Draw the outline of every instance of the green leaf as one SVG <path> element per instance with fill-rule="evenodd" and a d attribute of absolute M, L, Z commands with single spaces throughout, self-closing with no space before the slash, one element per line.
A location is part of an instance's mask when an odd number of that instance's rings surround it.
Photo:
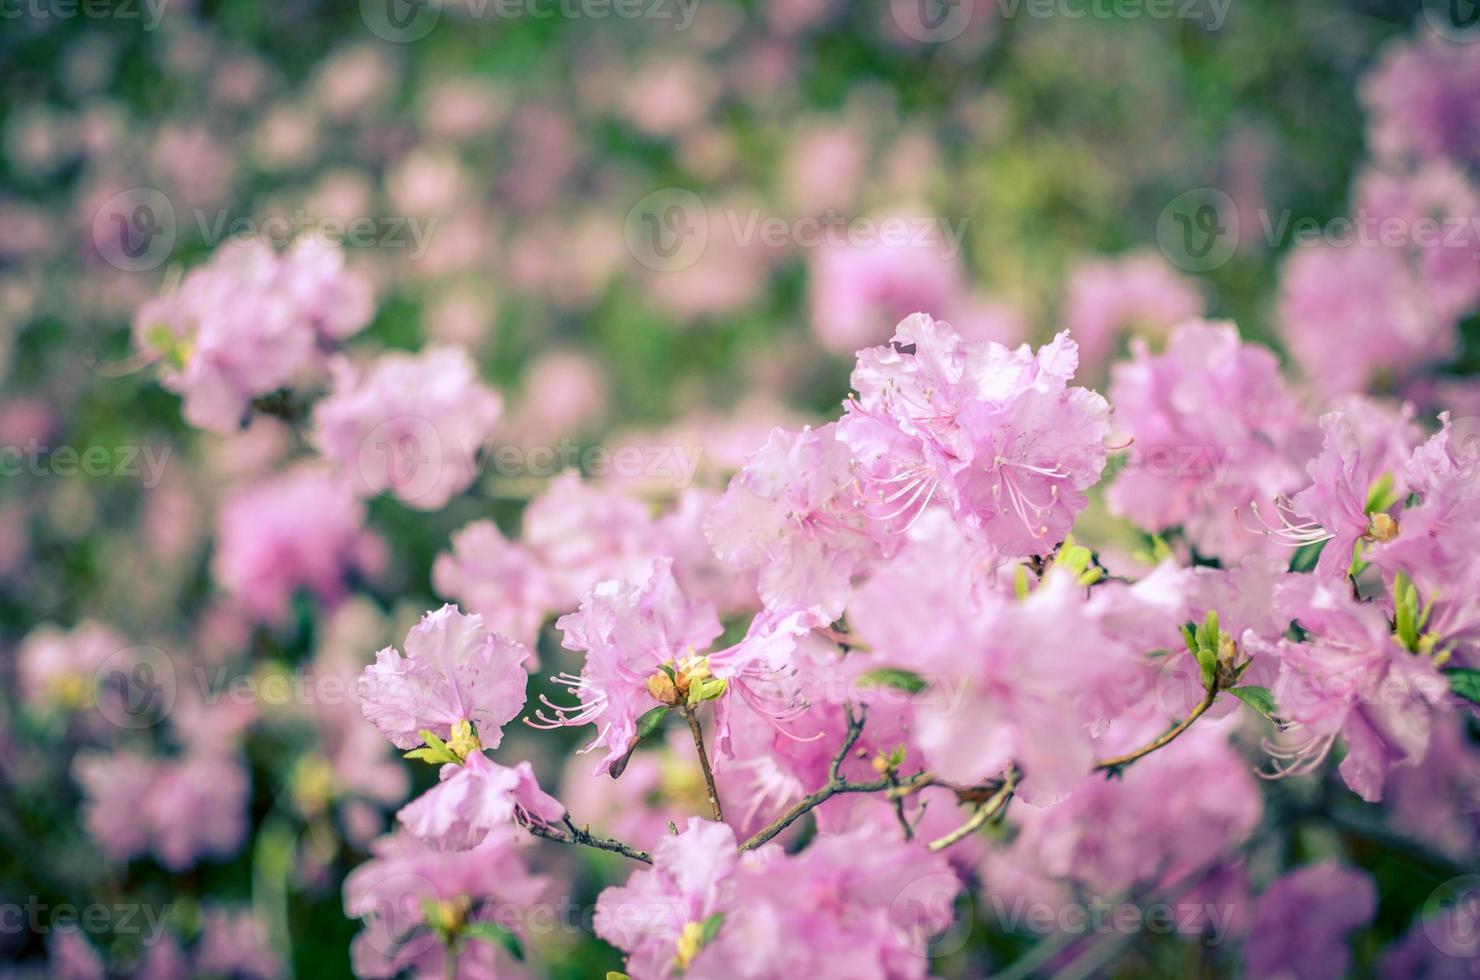
<path fill-rule="evenodd" d="M 1382 511 L 1388 510 L 1397 500 L 1397 494 L 1394 487 L 1394 474 L 1390 471 L 1386 471 L 1369 487 L 1365 508 L 1365 513 L 1370 515 Z"/>
<path fill-rule="evenodd" d="M 696 703 L 716 699 L 723 695 L 727 689 L 727 680 L 720 678 L 708 678 L 691 686 L 691 694 L 695 695 L 697 699 Z"/>
<path fill-rule="evenodd" d="M 921 692 L 927 685 L 925 680 L 913 672 L 895 668 L 879 668 L 861 676 L 860 681 L 867 686 L 882 687 L 890 687 L 904 690 L 912 694 Z"/>
<path fill-rule="evenodd" d="M 638 719 L 637 728 L 637 739 L 645 738 L 659 728 L 671 708 L 666 705 L 661 705 L 646 712 Z"/>
<path fill-rule="evenodd" d="M 1480 670 L 1469 668 L 1448 668 L 1442 672 L 1449 677 L 1451 691 L 1457 695 L 1475 704 L 1480 704 Z"/>
<path fill-rule="evenodd" d="M 1308 573 L 1314 569 L 1327 542 L 1322 541 L 1312 544 L 1303 545 L 1293 553 L 1288 570 L 1292 573 Z"/>
<path fill-rule="evenodd" d="M 701 931 L 700 942 L 701 946 L 706 945 L 716 937 L 726 918 L 723 913 L 715 913 L 704 920 L 701 925 Z"/>
<path fill-rule="evenodd" d="M 616 971 L 608 971 L 605 976 L 605 980 L 630 980 L 629 975 Z"/>
<path fill-rule="evenodd" d="M 1015 566 L 1014 581 L 1014 588 L 1017 599 L 1021 601 L 1027 598 L 1030 592 L 1030 584 L 1026 567 L 1022 565 Z"/>
<path fill-rule="evenodd" d="M 518 936 L 495 922 L 485 921 L 470 922 L 465 928 L 466 935 L 482 940 L 492 945 L 501 947 L 517 960 L 523 961 L 525 957 L 524 947 Z"/>
<path fill-rule="evenodd" d="M 1271 720 L 1276 720 L 1276 704 L 1272 694 L 1267 688 L 1252 685 L 1231 688 L 1228 692 L 1265 717 Z"/>

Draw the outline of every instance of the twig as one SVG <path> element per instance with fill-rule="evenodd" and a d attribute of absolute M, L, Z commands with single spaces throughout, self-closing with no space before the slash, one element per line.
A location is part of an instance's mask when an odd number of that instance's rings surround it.
<path fill-rule="evenodd" d="M 652 864 L 652 858 L 647 852 L 636 849 L 620 841 L 596 835 L 575 826 L 568 815 L 562 819 L 569 833 L 563 833 L 543 824 L 531 822 L 525 824 L 527 830 L 534 836 L 553 841 L 575 844 L 618 853 L 643 863 Z"/>
<path fill-rule="evenodd" d="M 685 704 L 682 709 L 690 728 L 704 777 L 714 822 L 723 822 L 721 805 L 714 777 L 705 746 L 701 727 L 694 709 Z"/>
<path fill-rule="evenodd" d="M 1138 749 L 1120 756 L 1097 761 L 1092 770 L 1114 772 L 1167 745 L 1190 727 L 1203 714 L 1211 707 L 1220 691 L 1220 687 L 1215 683 L 1209 687 L 1204 697 L 1182 721 L 1162 735 Z"/>
<path fill-rule="evenodd" d="M 922 772 L 902 780 L 895 776 L 859 783 L 850 783 L 842 777 L 841 767 L 860 736 L 864 722 L 862 710 L 856 717 L 850 704 L 846 706 L 848 726 L 842 745 L 831 761 L 829 769 L 829 780 L 823 787 L 801 799 L 775 821 L 758 832 L 739 847 L 742 852 L 755 849 L 770 841 L 798 819 L 836 795 L 854 793 L 869 793 L 887 790 L 902 796 L 933 780 L 928 773 Z"/>
<path fill-rule="evenodd" d="M 993 796 L 979 805 L 975 813 L 966 823 L 947 834 L 929 843 L 928 848 L 931 852 L 938 852 L 949 847 L 970 835 L 1002 811 L 1013 795 L 1017 776 L 1015 769 L 1009 768 L 1001 786 Z"/>
<path fill-rule="evenodd" d="M 902 828 L 906 841 L 914 840 L 914 830 L 909 821 L 905 810 L 903 794 L 897 792 L 899 784 L 896 772 L 891 767 L 886 774 L 890 787 L 889 796 L 898 821 Z"/>

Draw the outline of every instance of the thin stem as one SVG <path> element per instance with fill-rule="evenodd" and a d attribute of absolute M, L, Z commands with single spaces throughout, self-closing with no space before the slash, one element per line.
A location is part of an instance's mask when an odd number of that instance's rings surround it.
<path fill-rule="evenodd" d="M 684 705 L 682 710 L 688 722 L 704 777 L 713 819 L 716 823 L 723 821 L 721 805 L 713 773 L 704 742 L 702 729 L 695 712 L 691 706 Z"/>
<path fill-rule="evenodd" d="M 917 788 L 932 783 L 932 778 L 928 773 L 922 772 L 902 780 L 895 776 L 859 783 L 846 782 L 841 771 L 843 763 L 861 735 L 864 722 L 864 715 L 862 709 L 856 716 L 851 705 L 845 705 L 848 727 L 842 744 L 830 763 L 828 782 L 818 790 L 802 798 L 775 821 L 758 832 L 739 847 L 742 852 L 756 849 L 770 841 L 797 820 L 835 795 L 887 791 L 902 796 Z"/>
<path fill-rule="evenodd" d="M 909 822 L 905 809 L 903 794 L 898 792 L 899 784 L 896 772 L 891 768 L 886 775 L 890 785 L 890 791 L 889 796 L 897 819 L 903 831 L 906 842 L 914 839 L 914 829 Z"/>
<path fill-rule="evenodd" d="M 1093 767 L 1093 771 L 1116 771 L 1167 745 L 1189 728 L 1203 714 L 1211 707 L 1220 691 L 1219 686 L 1215 683 L 1208 688 L 1204 697 L 1182 721 L 1162 735 L 1143 746 L 1129 753 L 1108 759 L 1097 761 Z"/>
<path fill-rule="evenodd" d="M 634 848 L 620 841 L 591 833 L 586 829 L 577 828 L 567 815 L 563 819 L 568 833 L 563 833 L 545 825 L 531 822 L 525 825 L 527 830 L 534 836 L 549 840 L 580 845 L 613 852 L 647 864 L 652 864 L 652 858 L 647 852 Z"/>
<path fill-rule="evenodd" d="M 966 823 L 940 838 L 929 843 L 928 850 L 936 852 L 946 849 L 973 833 L 1003 810 L 1014 793 L 1017 774 L 1015 770 L 1010 768 L 1006 774 L 1000 788 L 988 799 L 979 805 L 974 814 Z"/>

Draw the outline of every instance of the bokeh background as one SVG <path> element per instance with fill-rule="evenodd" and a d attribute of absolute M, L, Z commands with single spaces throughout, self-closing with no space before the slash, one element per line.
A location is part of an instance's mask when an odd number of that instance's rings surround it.
<path fill-rule="evenodd" d="M 342 656 L 348 675 L 440 601 L 430 571 L 454 531 L 478 516 L 512 527 L 544 475 L 487 471 L 472 491 L 432 514 L 377 498 L 365 522 L 379 555 L 353 601 L 334 607 L 300 595 L 286 621 L 264 625 L 232 608 L 212 579 L 213 535 L 219 504 L 234 488 L 306 451 L 300 430 L 267 414 L 225 439 L 190 428 L 133 343 L 133 311 L 232 236 L 285 245 L 300 234 L 343 235 L 350 266 L 373 282 L 377 313 L 355 343 L 367 350 L 462 344 L 507 403 L 498 441 L 520 447 L 699 446 L 698 481 L 717 487 L 772 426 L 828 417 L 846 394 L 852 350 L 885 339 L 899 316 L 925 308 L 975 336 L 1015 343 L 1071 327 L 1086 345 L 1085 383 L 1103 387 L 1105 362 L 1136 333 L 1203 311 L 1280 350 L 1279 291 L 1296 221 L 1326 224 L 1349 212 L 1353 184 L 1372 149 L 1365 85 L 1398 48 L 1467 43 L 1438 4 L 1373 0 L 1175 0 L 1169 3 L 889 0 L 552 0 L 402 3 L 3 0 L 0 13 L 0 445 L 20 449 L 0 484 L 0 901 L 168 907 L 167 929 L 182 945 L 216 943 L 226 972 L 342 976 L 356 923 L 343 916 L 340 883 L 364 855 L 364 826 L 376 831 L 412 784 L 390 771 L 379 802 L 341 799 L 326 771 L 323 706 L 262 693 Z M 143 645 L 245 686 L 182 723 L 239 740 L 246 831 L 240 846 L 200 862 L 104 862 L 85 827 L 76 756 L 123 737 L 165 752 L 179 731 L 118 732 L 69 710 L 65 690 L 29 691 L 17 665 L 27 641 L 78 645 L 85 626 L 103 648 Z M 1373 838 L 1353 847 L 1380 884 L 1381 914 L 1356 951 L 1364 969 L 1452 869 Z M 49 970 L 77 951 L 55 929 L 0 930 L 0 970 Z M 568 933 L 549 937 L 557 976 L 598 976 L 619 961 L 602 942 Z M 137 933 L 103 928 L 84 937 L 116 973 L 148 955 Z M 1472 318 L 1463 352 L 1440 368 L 1446 399 L 1471 398 L 1480 349 Z M 1139 941 L 1129 969 L 1189 971 L 1206 950 Z M 967 976 L 981 948 L 1012 956 L 1027 944 L 980 926 L 941 970 Z M 573 738 L 512 736 L 555 779 Z M 585 909 L 614 862 L 562 854 L 586 889 L 576 900 Z M 1100 547 L 1136 543 L 1094 505 L 1085 522 Z M 682 773 L 654 774 L 655 786 L 694 796 Z M 908 228 L 908 246 L 876 243 L 883 227 Z M 401 765 L 387 754 L 356 767 Z M 543 655 L 564 663 L 547 634 Z"/>

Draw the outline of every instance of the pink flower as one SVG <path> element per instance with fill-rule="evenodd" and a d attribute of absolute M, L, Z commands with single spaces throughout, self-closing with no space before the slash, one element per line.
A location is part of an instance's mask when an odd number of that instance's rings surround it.
<path fill-rule="evenodd" d="M 626 971 L 637 980 L 682 976 L 696 980 L 808 976 L 822 978 L 864 977 L 923 978 L 928 970 L 924 954 L 928 938 L 950 925 L 952 902 L 961 885 L 944 859 L 869 827 L 818 838 L 798 855 L 788 855 L 775 843 L 739 856 L 731 828 L 694 819 L 680 836 L 667 838 L 654 849 L 652 870 L 635 872 L 625 885 L 606 889 L 598 899 L 595 932 L 627 954 Z"/>
<path fill-rule="evenodd" d="M 1148 530 L 1158 531 L 1179 526 L 1197 552 L 1232 562 L 1257 550 L 1272 550 L 1272 545 L 1245 524 L 1251 502 L 1269 513 L 1277 496 L 1299 489 L 1305 481 L 1293 461 L 1305 447 L 1305 419 L 1300 405 L 1281 380 L 1275 356 L 1266 349 L 1241 343 L 1234 324 L 1192 321 L 1175 328 L 1162 355 L 1153 355 L 1144 343 L 1134 343 L 1135 359 L 1114 365 L 1110 399 L 1115 406 L 1117 426 L 1134 438 L 1129 459 L 1105 495 L 1112 510 Z"/>
<path fill-rule="evenodd" d="M 806 428 L 797 433 L 774 429 L 766 445 L 753 455 L 706 517 L 705 532 L 719 559 L 736 568 L 759 570 L 759 593 L 768 608 L 801 607 L 815 612 L 823 623 L 836 619 L 850 595 L 852 577 L 863 571 L 878 551 L 856 494 L 851 452 L 837 437 L 838 427 L 831 424 L 818 429 Z"/>
<path fill-rule="evenodd" d="M 375 539 L 364 530 L 365 508 L 340 481 L 313 464 L 300 464 L 292 469 L 229 493 L 216 516 L 218 540 L 212 570 L 219 584 L 258 619 L 274 624 L 285 620 L 294 592 L 301 588 L 312 592 L 320 601 L 331 604 L 344 596 L 351 573 L 375 571 Z"/>
<path fill-rule="evenodd" d="M 826 350 L 845 355 L 886 340 L 891 325 L 921 309 L 945 316 L 965 292 L 965 278 L 959 261 L 940 248 L 917 243 L 896 244 L 838 245 L 813 250 L 810 273 L 810 318 L 812 330 Z"/>
<path fill-rule="evenodd" d="M 916 671 L 931 684 L 916 702 L 913 734 L 931 771 L 952 782 L 972 786 L 997 776 L 1016 762 L 1026 773 L 1018 795 L 1034 805 L 1054 803 L 1073 789 L 1092 765 L 1094 753 L 1084 702 L 1100 687 L 1122 675 L 1132 664 L 1123 645 L 1104 633 L 1072 574 L 1051 572 L 1023 601 L 988 592 L 959 604 L 930 609 L 936 622 L 915 641 L 901 649 L 890 645 L 873 650 L 877 665 Z"/>
<path fill-rule="evenodd" d="M 432 579 L 435 590 L 483 618 L 493 632 L 509 636 L 532 649 L 547 616 L 560 605 L 558 591 L 538 561 L 524 546 L 510 542 L 491 520 L 478 520 L 465 526 L 452 537 L 452 550 L 438 555 L 433 566 Z"/>
<path fill-rule="evenodd" d="M 1418 162 L 1444 157 L 1463 167 L 1480 160 L 1480 99 L 1476 95 L 1480 81 L 1480 52 L 1468 44 L 1456 43 L 1431 32 L 1422 41 L 1400 40 L 1389 44 L 1376 68 L 1363 80 L 1361 94 L 1368 116 L 1368 140 L 1377 158 L 1396 163 Z"/>
<path fill-rule="evenodd" d="M 731 909 L 733 902 L 729 881 L 739 862 L 735 834 L 727 825 L 691 818 L 682 834 L 666 837 L 653 849 L 653 870 L 635 872 L 624 886 L 607 887 L 598 898 L 594 922 L 596 934 L 627 954 L 626 971 L 637 980 L 669 977 L 690 967 L 702 950 L 700 943 L 706 921 Z"/>
<path fill-rule="evenodd" d="M 282 287 L 280 261 L 267 244 L 230 244 L 219 249 L 210 262 L 187 275 L 176 291 L 158 297 L 141 306 L 134 319 L 134 343 L 162 361 L 162 385 L 184 396 L 184 418 L 193 425 L 226 433 L 242 425 L 252 399 L 288 385 L 313 356 L 315 336 L 305 323 L 292 297 Z"/>
<path fill-rule="evenodd" d="M 1427 749 L 1434 710 L 1432 705 L 1443 698 L 1448 686 L 1428 658 L 1412 654 L 1397 643 L 1386 616 L 1373 605 L 1357 602 L 1344 584 L 1328 585 L 1310 576 L 1291 576 L 1275 593 L 1280 613 L 1294 619 L 1309 635 L 1308 642 L 1281 641 L 1273 651 L 1281 660 L 1281 674 L 1273 692 L 1281 717 L 1289 721 L 1289 738 L 1270 748 L 1279 774 L 1308 772 L 1323 761 L 1338 735 L 1344 739 L 1347 751 L 1339 769 L 1348 786 L 1370 803 L 1379 800 L 1390 768 L 1420 762 Z"/>
<path fill-rule="evenodd" d="M 446 850 L 466 850 L 479 844 L 493 828 L 512 823 L 517 815 L 523 820 L 546 824 L 557 822 L 566 812 L 565 807 L 540 789 L 529 761 L 521 762 L 514 768 L 507 768 L 492 762 L 480 751 L 468 755 L 463 764 L 449 763 L 442 767 L 439 783 L 400 810 L 397 817 L 411 833 Z"/>
<path fill-rule="evenodd" d="M 88 707 L 94 703 L 98 674 L 110 658 L 126 650 L 130 644 L 111 627 L 94 621 L 83 621 L 68 632 L 51 625 L 38 626 L 25 636 L 16 655 L 21 695 L 28 705 L 37 710 L 58 706 L 66 709 Z"/>
<path fill-rule="evenodd" d="M 1457 350 L 1459 336 L 1452 319 L 1439 315 L 1428 287 L 1400 249 L 1362 240 L 1341 245 L 1325 243 L 1293 250 L 1282 266 L 1277 318 L 1283 340 L 1307 380 L 1325 394 L 1361 392 L 1408 382 L 1424 370 L 1451 357 Z"/>
<path fill-rule="evenodd" d="M 1283 875 L 1260 896 L 1244 952 L 1244 967 L 1250 977 L 1308 980 L 1347 975 L 1352 961 L 1347 942 L 1350 933 L 1371 921 L 1376 912 L 1377 894 L 1371 878 L 1362 872 L 1344 868 L 1329 862 L 1298 868 Z"/>
<path fill-rule="evenodd" d="M 1097 481 L 1105 461 L 1104 442 L 1109 433 L 1109 406 L 1097 393 L 1068 385 L 1078 364 L 1077 347 L 1064 333 L 1035 353 L 1025 345 L 1012 350 L 990 341 L 965 341 L 948 325 L 919 313 L 901 322 L 890 345 L 862 350 L 852 380 L 857 393 L 837 431 L 859 459 L 870 516 L 877 521 L 912 520 L 938 498 L 964 523 L 980 529 L 991 544 L 1008 555 L 1046 554 L 1062 538 L 1085 503 L 1083 491 Z"/>
<path fill-rule="evenodd" d="M 375 664 L 365 668 L 356 686 L 365 716 L 400 749 L 412 749 L 422 744 L 424 729 L 445 741 L 454 737 L 454 727 L 469 721 L 475 726 L 474 737 L 485 748 L 496 748 L 502 740 L 502 727 L 517 715 L 525 703 L 527 675 L 522 663 L 531 655 L 524 645 L 487 631 L 481 615 L 463 615 L 455 606 L 447 605 L 427 615 L 406 635 L 406 657 L 390 646 L 377 652 Z"/>
<path fill-rule="evenodd" d="M 74 759 L 73 773 L 85 796 L 84 823 L 106 857 L 120 862 L 151 851 L 165 868 L 179 872 L 194 866 L 202 857 L 226 857 L 237 852 L 246 836 L 250 780 L 235 755 L 206 751 L 190 752 L 176 759 L 155 760 L 124 751 L 110 754 L 86 750 Z"/>
<path fill-rule="evenodd" d="M 1322 415 L 1320 423 L 1325 439 L 1321 454 L 1306 467 L 1313 483 L 1281 506 L 1292 515 L 1308 518 L 1310 523 L 1292 524 L 1287 521 L 1273 532 L 1296 545 L 1325 540 L 1316 573 L 1335 580 L 1345 579 L 1354 559 L 1354 549 L 1361 543 L 1390 539 L 1398 527 L 1387 513 L 1409 494 L 1403 469 L 1418 436 L 1410 405 L 1394 411 L 1368 400 L 1353 397 L 1344 402 L 1341 410 Z M 1384 479 L 1390 485 L 1382 500 L 1371 500 L 1374 490 Z M 1376 510 L 1368 513 L 1369 502 Z"/>
<path fill-rule="evenodd" d="M 384 354 L 367 369 L 358 369 L 345 360 L 333 362 L 334 389 L 314 410 L 315 441 L 322 453 L 352 477 L 356 492 L 368 496 L 388 491 L 410 507 L 437 510 L 472 483 L 478 471 L 477 455 L 502 416 L 502 399 L 479 379 L 472 359 L 461 347 L 433 345 L 415 355 L 398 352 Z"/>
<path fill-rule="evenodd" d="M 1259 786 L 1242 757 L 1228 743 L 1226 733 L 1201 729 L 1187 732 L 1171 744 L 1125 769 L 1118 778 L 1107 778 L 1103 773 L 1085 774 L 1068 799 L 1054 807 L 1026 807 L 1009 812 L 1019 832 L 1012 846 L 1015 858 L 1044 875 L 1067 883 L 1090 894 L 1107 896 L 1160 888 L 1174 893 L 1226 858 L 1256 830 L 1263 810 Z M 1195 825 L 1197 833 L 1182 832 Z M 1157 720 L 1157 733 L 1166 725 Z"/>
<path fill-rule="evenodd" d="M 369 281 L 347 270 L 343 251 L 336 245 L 323 239 L 306 238 L 298 241 L 281 259 L 281 287 L 294 303 L 300 317 L 308 323 L 322 341 L 330 343 L 341 341 L 357 333 L 370 323 L 374 315 L 374 297 Z"/>
<path fill-rule="evenodd" d="M 511 911 L 521 913 L 539 902 L 549 881 L 532 874 L 521 851 L 519 833 L 511 826 L 491 830 L 472 851 L 440 851 L 406 832 L 380 838 L 371 846 L 372 858 L 349 873 L 344 884 L 344 914 L 362 921 L 363 927 L 350 948 L 355 975 L 367 977 L 441 976 L 448 972 L 444 946 L 433 931 L 428 917 L 460 918 L 469 923 L 489 921 L 508 929 Z M 520 976 L 520 968 L 503 949 L 485 941 L 464 942 L 458 958 L 458 973 L 473 976 Z"/>
<path fill-rule="evenodd" d="M 1162 337 L 1177 323 L 1203 315 L 1205 302 L 1197 287 L 1155 253 L 1135 253 L 1121 258 L 1086 261 L 1073 268 L 1067 285 L 1063 317 L 1065 325 L 1078 344 L 1082 370 L 1100 378 L 1118 342 L 1125 336 Z"/>
<path fill-rule="evenodd" d="M 201 940 L 195 954 L 194 968 L 202 974 L 229 976 L 250 980 L 271 980 L 284 974 L 284 965 L 268 939 L 266 928 L 250 908 L 234 909 L 216 906 L 203 909 L 201 913 Z"/>
<path fill-rule="evenodd" d="M 643 503 L 618 491 L 584 482 L 576 472 L 566 472 L 557 477 L 523 512 L 522 542 L 541 564 L 560 591 L 559 607 L 568 608 L 576 604 L 578 597 L 606 579 L 640 578 L 660 552 L 649 509 Z"/>
<path fill-rule="evenodd" d="M 565 708 L 543 699 L 554 715 L 537 712 L 535 717 L 546 727 L 598 725 L 597 736 L 582 752 L 605 746 L 609 752 L 596 772 L 625 755 L 635 737 L 637 718 L 660 704 L 649 690 L 649 682 L 666 663 L 685 684 L 703 682 L 710 674 L 708 658 L 699 655 L 723 630 L 712 605 L 707 602 L 689 600 L 679 589 L 672 575 L 672 558 L 654 561 L 645 579 L 627 582 L 613 580 L 602 583 L 582 598 L 578 611 L 559 618 L 555 626 L 564 633 L 563 646 L 587 654 L 580 676 L 561 674 L 551 679 L 567 688 L 578 698 L 577 706 Z"/>

